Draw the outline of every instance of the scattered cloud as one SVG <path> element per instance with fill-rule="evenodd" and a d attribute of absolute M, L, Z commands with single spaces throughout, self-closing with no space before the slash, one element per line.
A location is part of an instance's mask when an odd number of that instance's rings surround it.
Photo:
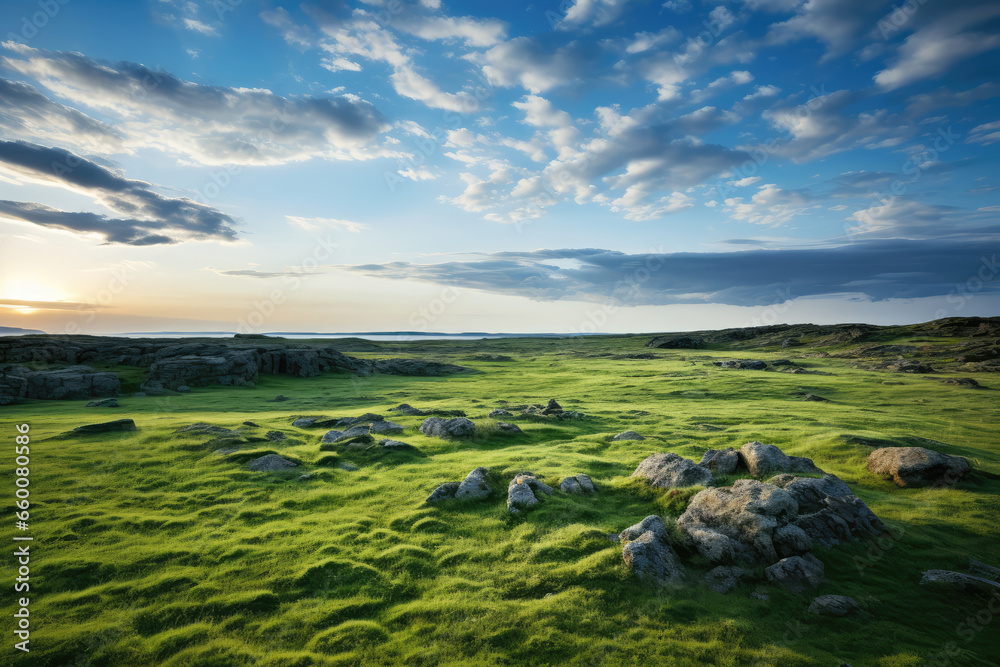
<path fill-rule="evenodd" d="M 117 218 L 97 213 L 63 211 L 40 203 L 0 200 L 0 217 L 80 234 L 97 234 L 111 244 L 143 245 L 166 244 L 192 240 L 236 241 L 235 220 L 221 211 L 186 198 L 169 198 L 155 192 L 149 183 L 125 178 L 104 167 L 62 149 L 21 142 L 0 141 L 0 169 L 17 180 L 41 183 L 86 195 L 96 203 L 124 217 Z"/>

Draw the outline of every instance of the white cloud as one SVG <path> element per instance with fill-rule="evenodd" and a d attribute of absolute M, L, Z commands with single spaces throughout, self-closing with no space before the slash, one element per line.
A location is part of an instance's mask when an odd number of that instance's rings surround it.
<path fill-rule="evenodd" d="M 338 229 L 353 233 L 359 233 L 367 227 L 365 224 L 347 220 L 331 218 L 317 217 L 305 217 L 286 215 L 286 218 L 292 225 L 311 232 L 324 228 Z"/>
<path fill-rule="evenodd" d="M 583 76 L 592 57 L 588 50 L 575 42 L 551 51 L 546 50 L 535 38 L 518 37 L 497 45 L 483 54 L 482 70 L 492 84 L 505 87 L 521 86 L 536 95 L 553 88 L 571 83 Z"/>
<path fill-rule="evenodd" d="M 882 89 L 893 90 L 922 80 L 940 77 L 962 60 L 1000 47 L 1000 34 L 989 30 L 977 29 L 1000 16 L 1000 4 L 991 2 L 979 5 L 951 10 L 910 35 L 898 49 L 895 61 L 891 66 L 879 72 L 873 79 Z"/>
<path fill-rule="evenodd" d="M 317 157 L 340 160 L 369 159 L 386 153 L 371 145 L 376 136 L 390 126 L 373 106 L 349 94 L 334 98 L 287 98 L 263 89 L 231 88 L 198 84 L 131 62 L 99 63 L 79 53 L 53 52 L 5 41 L 4 46 L 21 58 L 4 57 L 0 62 L 5 67 L 36 79 L 47 89 L 78 104 L 99 109 L 120 119 L 116 128 L 125 135 L 127 147 L 153 147 L 206 164 L 280 164 Z"/>
<path fill-rule="evenodd" d="M 759 225 L 774 226 L 785 224 L 794 217 L 818 207 L 808 196 L 796 191 L 784 190 L 773 184 L 766 184 L 759 187 L 758 191 L 748 201 L 740 197 L 725 199 L 725 209 L 732 219 Z"/>

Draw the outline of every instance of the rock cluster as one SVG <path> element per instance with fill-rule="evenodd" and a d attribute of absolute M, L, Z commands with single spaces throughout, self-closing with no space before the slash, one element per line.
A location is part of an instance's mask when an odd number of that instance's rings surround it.
<path fill-rule="evenodd" d="M 462 482 L 449 482 L 439 485 L 426 500 L 427 503 L 434 503 L 449 499 L 465 501 L 480 500 L 489 497 L 492 493 L 492 489 L 486 480 L 490 469 L 483 467 L 477 467 L 466 476 Z"/>
<path fill-rule="evenodd" d="M 133 339 L 101 337 L 5 337 L 0 342 L 0 364 L 16 364 L 28 362 L 71 365 L 73 367 L 54 371 L 30 371 L 20 366 L 5 379 L 0 372 L 0 396 L 50 399 L 107 396 L 117 394 L 119 386 L 116 373 L 96 373 L 102 377 L 80 378 L 75 376 L 93 374 L 93 369 L 75 366 L 84 362 L 97 362 L 149 368 L 149 377 L 143 386 L 145 393 L 210 385 L 250 385 L 257 382 L 259 374 L 278 374 L 299 377 L 311 377 L 327 372 L 343 372 L 361 375 L 376 373 L 421 376 L 438 376 L 467 371 L 464 367 L 439 362 L 417 359 L 364 360 L 346 356 L 332 347 L 290 346 L 261 339 L 242 337 L 224 345 L 217 340 Z M 36 377 L 28 383 L 25 371 Z M 7 380 L 16 377 L 22 380 Z"/>
<path fill-rule="evenodd" d="M 507 506 L 509 511 L 514 514 L 530 509 L 540 502 L 538 494 L 551 495 L 553 491 L 551 487 L 538 480 L 534 473 L 526 472 L 515 476 L 509 484 Z"/>

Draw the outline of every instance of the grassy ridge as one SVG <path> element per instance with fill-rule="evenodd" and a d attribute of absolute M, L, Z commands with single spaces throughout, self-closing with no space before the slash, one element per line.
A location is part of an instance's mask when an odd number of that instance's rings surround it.
<path fill-rule="evenodd" d="M 0 412 L 0 435 L 12 444 L 14 419 L 32 424 L 33 647 L 31 665 L 475 665 L 480 664 L 873 665 L 897 667 L 926 664 L 952 641 L 963 652 L 951 665 L 991 665 L 1000 651 L 996 621 L 967 640 L 959 624 L 985 606 L 980 601 L 949 598 L 917 586 L 922 569 L 964 569 L 969 556 L 1000 564 L 1000 480 L 1000 453 L 995 432 L 1000 410 L 994 391 L 948 386 L 917 377 L 863 371 L 844 360 L 806 357 L 813 349 L 740 354 L 765 359 L 788 357 L 821 375 L 721 370 L 707 363 L 731 353 L 697 350 L 655 351 L 656 359 L 618 359 L 602 355 L 642 351 L 648 336 L 569 340 L 427 341 L 364 353 L 430 355 L 481 371 L 448 378 L 326 376 L 306 379 L 264 376 L 255 388 L 208 388 L 186 396 L 124 398 L 118 411 L 85 409 L 82 402 L 29 402 Z M 750 586 L 723 597 L 700 585 L 698 560 L 687 558 L 689 587 L 660 595 L 625 573 L 620 549 L 605 537 L 651 514 L 679 515 L 688 494 L 655 493 L 627 478 L 637 463 L 652 452 L 671 451 L 696 459 L 708 448 L 737 446 L 756 438 L 841 476 L 895 531 L 882 543 L 819 552 L 829 580 L 818 592 L 852 595 L 867 611 L 859 619 L 827 619 L 805 613 L 811 598 L 770 590 L 770 602 L 752 598 Z M 294 416 L 381 413 L 403 401 L 422 408 L 464 409 L 480 426 L 478 438 L 450 443 L 418 434 L 420 417 L 394 417 L 418 452 L 320 451 L 319 432 L 290 427 Z M 843 437 L 931 438 L 942 452 L 969 457 L 981 471 L 954 489 L 901 490 L 863 470 L 868 448 Z M 247 419 L 290 435 L 288 441 L 244 444 L 303 461 L 298 469 L 278 474 L 251 474 L 236 457 L 217 456 L 211 435 L 172 432 L 198 420 L 234 429 Z M 504 507 L 506 480 L 527 469 L 555 487 L 565 475 L 587 472 L 600 489 L 593 498 L 557 494 L 523 518 L 511 518 Z M 515 418 L 526 434 L 519 439 L 497 435 L 486 416 L 495 406 L 542 402 L 552 397 L 590 417 L 553 423 Z M 427 507 L 422 501 L 438 483 L 459 479 L 480 464 L 492 469 L 497 494 L 488 502 Z M 136 419 L 137 433 L 46 439 L 80 424 L 127 416 Z M 611 442 L 610 436 L 628 428 L 647 435 L 646 441 Z M 482 351 L 513 356 L 516 362 L 476 361 L 472 355 Z M 829 404 L 802 401 L 805 391 L 827 397 Z M 12 479 L 13 455 L 2 461 L 3 479 Z M 998 381 L 984 374 L 972 376 L 988 387 Z M 266 402 L 279 392 L 293 399 L 283 403 Z M 353 473 L 336 467 L 334 461 L 358 465 Z"/>

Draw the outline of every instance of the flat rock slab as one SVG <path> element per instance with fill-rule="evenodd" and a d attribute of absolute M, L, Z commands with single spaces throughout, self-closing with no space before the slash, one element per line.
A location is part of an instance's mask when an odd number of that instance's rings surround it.
<path fill-rule="evenodd" d="M 969 592 L 1000 596 L 1000 582 L 973 575 L 944 570 L 929 570 L 922 573 L 920 585 L 936 587 L 946 591 L 958 593 Z"/>
<path fill-rule="evenodd" d="M 850 597 L 838 595 L 823 595 L 815 598 L 808 608 L 808 611 L 818 615 L 836 617 L 844 617 L 856 615 L 860 612 L 860 607 L 856 601 Z"/>
<path fill-rule="evenodd" d="M 90 434 L 116 432 L 137 431 L 136 423 L 131 419 L 120 419 L 113 421 L 95 424 L 85 425 L 74 428 L 70 433 L 79 434 Z"/>
<path fill-rule="evenodd" d="M 120 407 L 117 398 L 108 398 L 103 400 L 87 402 L 86 407 L 108 407 L 106 408 Z"/>
<path fill-rule="evenodd" d="M 899 487 L 950 486 L 962 480 L 972 469 L 966 458 L 947 455 L 922 447 L 886 447 L 870 452 L 866 466 L 869 472 L 884 477 L 891 477 Z"/>

